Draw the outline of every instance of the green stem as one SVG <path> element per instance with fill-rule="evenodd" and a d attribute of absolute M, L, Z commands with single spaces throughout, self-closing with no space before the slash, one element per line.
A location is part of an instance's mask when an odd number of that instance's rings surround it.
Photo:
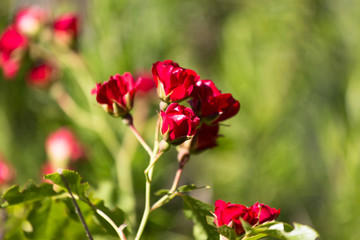
<path fill-rule="evenodd" d="M 140 240 L 145 228 L 150 212 L 151 203 L 150 202 L 151 186 L 151 182 L 153 171 L 154 167 L 150 168 L 147 174 L 145 173 L 146 178 L 145 193 L 145 206 L 142 219 L 139 226 L 135 239 L 136 240 Z M 158 119 L 157 121 L 155 133 L 154 148 L 152 152 L 152 156 L 150 159 L 149 165 L 159 157 L 162 155 L 158 153 L 159 149 L 159 138 L 160 124 L 160 120 Z"/>
<path fill-rule="evenodd" d="M 4 208 L 0 208 L 0 239 L 3 239 L 5 236 L 5 225 L 7 218 L 7 210 Z"/>
<path fill-rule="evenodd" d="M 66 179 L 63 175 L 64 174 L 60 173 L 61 178 L 71 197 L 71 199 L 75 209 L 75 211 L 79 217 L 80 220 L 85 230 L 87 236 L 89 240 L 93 240 L 93 238 L 85 221 L 79 206 L 78 205 L 71 191 L 68 183 Z"/>
<path fill-rule="evenodd" d="M 129 113 L 128 121 L 128 125 L 132 132 L 139 142 L 147 152 L 149 155 L 151 157 L 153 153 L 151 149 L 142 137 L 135 127 L 133 123 L 132 117 Z"/>
<path fill-rule="evenodd" d="M 188 155 L 184 155 L 179 163 L 178 169 L 175 175 L 172 186 L 167 194 L 165 195 L 156 202 L 151 208 L 151 212 L 167 203 L 169 199 L 171 199 L 176 192 L 179 182 L 180 179 L 185 165 L 188 161 L 190 156 L 187 154 Z"/>
<path fill-rule="evenodd" d="M 123 226 L 117 227 L 117 226 L 105 213 L 98 209 L 96 209 L 96 212 L 105 220 L 110 224 L 117 233 L 120 239 L 122 240 L 126 240 L 126 236 L 124 234 L 122 230 L 125 228 Z"/>

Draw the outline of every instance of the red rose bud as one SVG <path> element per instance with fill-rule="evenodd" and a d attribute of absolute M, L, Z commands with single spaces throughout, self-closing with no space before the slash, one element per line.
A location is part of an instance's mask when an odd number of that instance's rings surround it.
<path fill-rule="evenodd" d="M 96 98 L 97 102 L 101 104 L 108 113 L 115 117 L 124 117 L 132 109 L 133 105 L 133 100 L 135 92 L 135 83 L 133 78 L 131 74 L 126 72 L 122 75 L 117 74 L 110 77 L 109 81 L 105 81 L 104 83 L 97 84 L 95 89 L 92 90 L 92 94 L 97 94 Z"/>
<path fill-rule="evenodd" d="M 9 79 L 15 76 L 19 68 L 20 64 L 20 60 L 22 55 L 22 51 L 24 50 L 27 45 L 27 38 L 15 30 L 13 26 L 9 26 L 2 34 L 0 37 L 0 67 L 2 68 L 4 76 Z"/>
<path fill-rule="evenodd" d="M 199 124 L 200 120 L 194 113 L 191 109 L 183 106 L 176 103 L 171 103 L 167 108 L 165 112 L 161 110 L 160 114 L 162 122 L 161 127 L 161 132 L 163 136 L 165 141 L 175 145 L 178 145 L 189 139 L 193 137 L 196 131 L 196 128 Z"/>
<path fill-rule="evenodd" d="M 67 168 L 69 160 L 73 161 L 77 161 L 83 157 L 84 157 L 84 151 L 81 145 L 75 136 L 72 131 L 64 127 L 63 127 L 48 136 L 45 145 L 45 149 L 49 158 L 49 160 L 54 168 Z"/>
<path fill-rule="evenodd" d="M 218 135 L 219 129 L 219 125 L 211 125 L 211 126 L 204 124 L 202 124 L 200 128 L 199 128 L 191 141 L 191 146 L 190 148 L 192 152 L 200 152 L 207 149 L 217 146 L 217 138 L 220 136 Z"/>
<path fill-rule="evenodd" d="M 257 218 L 259 222 L 259 224 L 263 224 L 262 223 L 274 220 L 278 217 L 280 213 L 280 209 L 275 209 L 263 204 L 259 204 L 258 202 L 251 206 L 253 212 L 257 213 Z"/>
<path fill-rule="evenodd" d="M 15 173 L 12 167 L 0 156 L 0 186 L 7 185 L 13 181 L 15 177 Z"/>
<path fill-rule="evenodd" d="M 233 228 L 238 235 L 244 234 L 244 230 L 240 218 L 247 222 L 252 226 L 263 223 L 269 221 L 275 220 L 279 216 L 280 210 L 273 209 L 266 205 L 257 203 L 251 207 L 247 207 L 243 205 L 237 204 L 227 203 L 222 200 L 217 200 L 215 203 L 215 210 L 214 215 L 215 217 L 214 222 L 217 227 L 219 227 L 223 225 L 227 225 Z M 260 210 L 264 208 L 266 210 Z"/>
<path fill-rule="evenodd" d="M 46 20 L 46 12 L 42 9 L 38 7 L 29 7 L 27 8 L 23 8 L 18 11 L 15 17 L 14 21 L 14 25 L 17 30 L 22 33 L 28 36 L 32 36 L 36 35 L 44 24 Z"/>
<path fill-rule="evenodd" d="M 222 94 L 211 80 L 202 80 L 197 82 L 194 91 L 192 100 L 190 100 L 190 104 L 194 110 L 205 122 L 214 124 L 227 119 L 235 115 L 239 111 L 240 107 L 239 101 L 235 100 L 230 93 Z"/>
<path fill-rule="evenodd" d="M 158 95 L 160 99 L 166 102 L 178 102 L 187 98 L 191 95 L 194 85 L 201 77 L 194 71 L 189 69 L 185 69 L 181 67 L 175 62 L 171 60 L 166 60 L 162 62 L 159 61 L 153 64 L 152 71 L 153 76 L 157 89 Z"/>
<path fill-rule="evenodd" d="M 27 83 L 30 85 L 41 88 L 46 88 L 50 83 L 52 79 L 53 68 L 51 65 L 44 63 L 43 64 L 33 67 L 28 74 L 27 79 Z"/>
<path fill-rule="evenodd" d="M 77 15 L 70 13 L 62 16 L 61 16 L 55 20 L 53 26 L 55 38 L 55 40 L 59 43 L 63 45 L 71 45 L 77 39 L 78 33 L 79 24 L 78 17 Z"/>

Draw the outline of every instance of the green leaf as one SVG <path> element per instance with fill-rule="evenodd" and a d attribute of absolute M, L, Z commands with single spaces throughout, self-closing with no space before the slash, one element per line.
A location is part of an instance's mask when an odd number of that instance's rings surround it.
<path fill-rule="evenodd" d="M 69 170 L 64 170 L 63 169 L 62 174 L 56 173 L 49 174 L 44 176 L 44 178 L 51 181 L 55 184 L 58 185 L 63 188 L 67 191 L 67 189 L 64 183 L 63 178 L 64 178 L 66 182 L 67 182 L 72 193 L 75 194 L 84 199 L 87 199 L 85 195 L 86 191 L 87 190 L 89 186 L 87 182 L 83 183 L 81 183 L 82 179 L 80 175 L 77 172 Z"/>
<path fill-rule="evenodd" d="M 294 223 L 294 228 L 289 231 L 286 226 L 288 224 L 279 223 L 270 227 L 270 229 L 279 230 L 286 240 L 314 240 L 319 237 L 319 234 L 313 229 L 308 226 L 297 223 Z"/>
<path fill-rule="evenodd" d="M 206 188 L 210 188 L 210 186 L 199 186 L 201 187 L 194 185 L 196 184 L 192 184 L 190 185 L 184 185 L 177 188 L 176 192 L 178 193 L 182 193 L 189 192 L 194 190 Z M 155 192 L 156 197 L 157 196 L 159 196 L 169 194 L 169 189 L 161 189 Z"/>
<path fill-rule="evenodd" d="M 105 207 L 104 202 L 99 200 L 94 205 L 86 195 L 86 191 L 89 187 L 88 182 L 82 182 L 82 178 L 77 172 L 69 170 L 63 170 L 61 174 L 56 173 L 45 175 L 45 179 L 49 180 L 63 188 L 67 191 L 67 187 L 63 180 L 65 180 L 67 184 L 73 195 L 76 195 L 80 197 L 80 199 L 88 205 L 97 219 L 99 224 L 109 233 L 117 236 L 117 234 L 110 224 L 97 212 L 97 208 L 104 213 L 118 226 L 119 226 L 125 222 L 125 215 L 123 211 L 117 208 L 113 211 L 112 211 Z M 69 210 L 73 209 L 72 203 L 69 200 L 64 202 L 68 207 Z M 70 214 L 74 220 L 78 218 L 72 210 Z"/>
<path fill-rule="evenodd" d="M 212 216 L 208 216 L 210 215 L 206 216 L 206 218 L 207 224 L 216 228 L 215 222 L 214 221 L 214 217 Z"/>
<path fill-rule="evenodd" d="M 194 184 L 190 184 L 192 185 L 185 185 L 178 187 L 177 192 L 183 193 L 185 192 L 189 192 L 194 190 L 206 188 L 210 188 L 210 186 L 201 186 L 199 187 Z"/>
<path fill-rule="evenodd" d="M 169 189 L 161 189 L 157 191 L 154 193 L 154 195 L 159 196 L 165 195 L 169 193 Z"/>
<path fill-rule="evenodd" d="M 186 195 L 180 194 L 184 202 L 184 212 L 185 216 L 192 220 L 194 223 L 194 231 L 195 239 L 199 239 L 218 240 L 219 238 L 219 234 L 214 227 L 207 223 L 207 216 L 212 216 L 210 212 L 213 210 L 213 206 L 209 205 L 191 197 Z"/>
<path fill-rule="evenodd" d="M 33 239 L 55 239 L 62 233 L 67 222 L 68 221 L 66 215 L 64 215 L 64 206 L 59 204 L 55 201 L 51 201 L 51 199 L 46 199 L 45 201 L 39 202 L 34 203 L 32 209 L 28 214 L 27 219 L 32 226 L 32 231 L 25 233 L 28 238 Z"/>
<path fill-rule="evenodd" d="M 247 234 L 252 232 L 253 230 L 252 226 L 247 222 L 241 218 L 240 219 L 241 223 L 244 230 Z"/>
<path fill-rule="evenodd" d="M 229 227 L 230 226 L 224 225 L 220 227 L 219 226 L 218 230 L 221 235 L 226 237 L 227 239 L 232 240 L 236 240 L 237 236 L 237 235 L 234 229 Z"/>
<path fill-rule="evenodd" d="M 1 205 L 0 207 L 5 207 L 16 204 L 23 203 L 30 201 L 36 201 L 41 200 L 47 197 L 50 197 L 61 194 L 59 193 L 58 193 L 53 190 L 53 186 L 52 184 L 44 183 L 38 186 L 36 186 L 33 182 L 29 182 L 20 192 L 19 187 L 19 185 L 15 185 L 11 187 L 4 193 L 2 197 L 6 202 Z"/>
<path fill-rule="evenodd" d="M 253 227 L 248 228 L 248 226 L 244 226 L 244 221 L 242 221 L 243 226 L 246 230 L 246 234 L 242 240 L 255 240 L 260 239 L 264 237 L 272 237 L 277 239 L 286 240 L 314 240 L 319 236 L 317 232 L 311 228 L 305 225 L 294 223 L 294 227 L 286 223 L 278 222 L 274 222 L 276 221 L 266 223 Z"/>

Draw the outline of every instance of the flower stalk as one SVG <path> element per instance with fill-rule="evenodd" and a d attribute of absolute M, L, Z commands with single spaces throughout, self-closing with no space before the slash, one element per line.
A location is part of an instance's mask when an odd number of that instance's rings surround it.
<path fill-rule="evenodd" d="M 68 183 L 66 179 L 63 175 L 61 170 L 59 173 L 64 184 L 70 195 L 73 205 L 75 209 L 75 211 L 79 217 L 80 220 L 85 230 L 87 237 L 89 240 L 93 240 L 93 238 L 86 223 L 79 206 L 76 201 L 72 193 Z"/>

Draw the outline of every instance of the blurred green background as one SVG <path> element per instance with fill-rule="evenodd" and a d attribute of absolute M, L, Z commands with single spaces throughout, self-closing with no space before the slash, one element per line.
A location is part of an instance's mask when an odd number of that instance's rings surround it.
<path fill-rule="evenodd" d="M 115 73 L 149 71 L 153 63 L 159 60 L 172 59 L 184 67 L 194 69 L 204 79 L 212 79 L 223 92 L 231 92 L 242 105 L 238 115 L 225 123 L 230 126 L 221 128 L 222 137 L 218 147 L 193 157 L 186 167 L 181 183 L 195 183 L 199 185 L 210 185 L 212 189 L 195 191 L 193 195 L 212 205 L 217 198 L 230 202 L 251 205 L 257 201 L 282 209 L 279 220 L 307 224 L 318 230 L 323 239 L 358 239 L 360 234 L 360 185 L 360 2 L 339 0 L 200 0 L 94 1 L 35 1 L 56 15 L 71 10 L 81 14 L 82 26 L 79 49 L 96 82 L 102 82 Z M 40 167 L 46 160 L 44 144 L 47 135 L 65 124 L 73 129 L 88 149 L 89 161 L 79 167 L 79 171 L 101 196 L 115 204 L 118 197 L 111 190 L 117 182 L 113 159 L 97 135 L 68 118 L 46 92 L 29 88 L 24 81 L 24 71 L 13 82 L 0 78 L 0 151 L 17 169 L 17 182 L 23 183 L 30 178 L 40 181 Z M 183 217 L 180 208 L 181 200 L 175 201 L 152 215 L 146 239 L 191 239 L 191 222 Z M 144 181 L 143 171 L 147 163 L 145 152 L 138 147 L 132 160 L 133 185 L 137 199 L 137 210 L 142 212 Z M 155 172 L 154 189 L 169 188 L 176 168 L 175 151 L 171 151 L 160 161 Z M 2 0 L 0 11 L 0 28 L 4 29 L 19 6 L 33 2 Z M 65 70 L 61 80 L 67 84 L 69 91 L 78 102 L 82 101 L 74 83 L 78 79 Z M 119 141 L 126 131 L 119 120 L 107 118 Z M 151 142 L 153 117 L 144 131 L 145 138 Z M 151 108 L 149 115 L 156 116 L 155 108 Z M 135 101 L 135 111 L 142 111 Z M 124 142 L 135 140 L 131 137 Z M 99 109 L 98 114 L 105 114 Z"/>

